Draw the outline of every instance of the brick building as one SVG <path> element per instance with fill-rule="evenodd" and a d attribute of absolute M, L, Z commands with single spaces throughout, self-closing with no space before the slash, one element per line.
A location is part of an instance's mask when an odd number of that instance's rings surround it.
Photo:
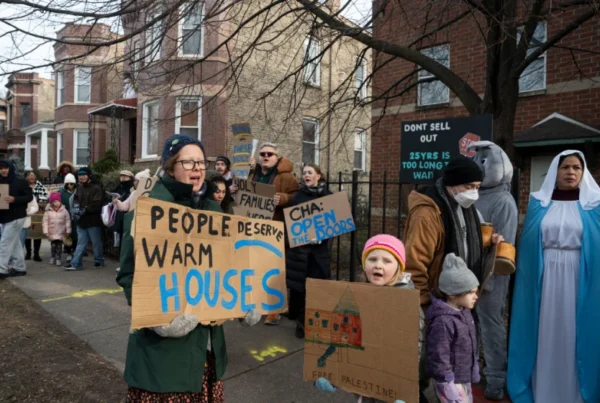
<path fill-rule="evenodd" d="M 597 18 L 585 22 L 577 30 L 544 53 L 523 72 L 519 80 L 519 98 L 515 126 L 514 142 L 519 156 L 520 180 L 520 211 L 525 212 L 530 192 L 538 189 L 553 157 L 561 151 L 572 148 L 584 151 L 593 174 L 599 180 L 600 170 L 596 161 L 600 151 L 597 144 L 600 140 L 600 30 Z M 392 178 L 400 171 L 400 149 L 401 121 L 407 121 L 468 116 L 468 112 L 457 97 L 440 81 L 419 84 L 402 95 L 387 101 L 384 112 L 384 101 L 373 105 L 373 124 L 372 149 L 387 149 L 391 158 L 373 159 L 371 166 L 374 173 L 386 170 Z M 417 49 L 445 65 L 462 78 L 481 96 L 485 92 L 486 48 L 477 19 L 469 17 L 421 40 Z M 376 20 L 374 34 L 375 38 L 405 45 L 422 36 L 425 14 L 424 1 L 402 1 L 403 10 L 398 9 L 396 3 L 390 3 L 384 15 Z M 373 88 L 374 97 L 415 69 L 415 64 L 397 59 L 375 74 Z M 541 42 L 567 25 L 580 11 L 576 8 L 554 14 L 547 21 L 538 23 L 532 43 Z M 458 4 L 448 10 L 447 20 L 468 9 Z M 588 49 L 593 52 L 571 52 L 569 48 Z M 425 78 L 432 76 L 426 71 L 421 71 L 418 77 Z M 402 202 L 397 198 L 391 204 Z M 433 9 L 431 15 L 441 11 Z"/>
<path fill-rule="evenodd" d="M 83 24 L 66 24 L 57 34 L 58 40 L 83 41 L 82 45 L 70 45 L 57 41 L 54 46 L 55 58 L 58 61 L 69 59 L 68 63 L 61 63 L 55 67 L 56 87 L 55 97 L 56 105 L 54 112 L 54 129 L 56 133 L 53 144 L 48 151 L 54 161 L 71 161 L 77 166 L 88 165 L 100 159 L 111 145 L 109 121 L 104 115 L 89 115 L 88 111 L 96 109 L 111 100 L 121 98 L 123 83 L 122 61 L 123 45 L 121 44 L 93 49 L 84 43 L 107 41 L 118 39 L 119 35 L 111 31 L 109 26 L 102 24 L 87 25 Z"/>
<path fill-rule="evenodd" d="M 235 72 L 235 87 L 232 83 L 233 73 L 230 62 L 241 57 L 257 25 L 241 30 L 228 47 L 219 45 L 239 26 L 238 16 L 248 15 L 264 2 L 235 2 L 229 13 L 202 21 L 212 2 L 189 3 L 182 6 L 181 14 L 187 16 L 170 25 L 170 17 L 127 41 L 125 49 L 125 72 L 131 79 L 135 102 L 115 99 L 89 113 L 122 114 L 119 125 L 129 138 L 127 145 L 136 154 L 131 159 L 138 163 L 157 164 L 164 139 L 176 132 L 199 137 L 205 145 L 208 156 L 231 154 L 231 124 L 249 123 L 256 139 L 278 143 L 284 155 L 292 160 L 299 172 L 302 163 L 315 162 L 330 171 L 367 170 L 369 150 L 370 109 L 357 105 L 353 98 L 352 107 L 340 107 L 331 119 L 325 118 L 328 108 L 340 99 L 333 92 L 344 81 L 364 99 L 370 92 L 366 80 L 370 54 L 361 59 L 362 48 L 349 39 L 337 44 L 298 75 L 301 79 L 294 85 L 286 85 L 264 103 L 258 102 L 259 97 L 271 88 L 291 70 L 302 65 L 305 55 L 317 55 L 327 44 L 327 38 L 311 31 L 309 22 L 300 26 L 292 38 L 277 38 L 278 29 L 295 23 L 293 15 L 281 18 L 262 39 L 269 44 L 269 51 L 257 51 L 245 60 L 244 67 Z M 161 13 L 159 8 L 144 13 L 128 13 L 123 16 L 124 34 L 128 35 Z M 295 108 L 290 103 L 295 91 L 299 100 Z M 286 9 L 283 4 L 273 15 L 283 14 Z M 330 7 L 339 7 L 336 0 Z"/>
<path fill-rule="evenodd" d="M 49 163 L 47 149 L 49 139 L 53 136 L 51 124 L 54 114 L 54 99 L 55 85 L 54 80 L 41 78 L 38 73 L 28 72 L 26 73 L 17 73 L 10 75 L 6 86 L 7 90 L 6 103 L 6 119 L 4 135 L 0 136 L 0 148 L 0 153 L 9 155 L 18 154 L 26 169 L 38 169 L 41 174 L 47 174 L 50 168 Z"/>

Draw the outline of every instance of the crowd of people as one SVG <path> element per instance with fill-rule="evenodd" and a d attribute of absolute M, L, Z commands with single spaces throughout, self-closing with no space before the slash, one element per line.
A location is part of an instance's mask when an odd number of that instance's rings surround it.
<path fill-rule="evenodd" d="M 411 192 L 403 242 L 391 235 L 379 234 L 366 241 L 362 255 L 363 281 L 376 286 L 416 289 L 420 292 L 419 385 L 421 402 L 427 402 L 424 391 L 432 385 L 439 402 L 473 402 L 472 385 L 480 382 L 481 371 L 486 380 L 485 396 L 491 400 L 504 400 L 506 391 L 515 403 L 600 402 L 600 279 L 593 266 L 600 258 L 595 242 L 600 235 L 600 189 L 588 170 L 583 153 L 568 150 L 555 157 L 540 191 L 532 193 L 520 239 L 512 307 L 510 340 L 506 333 L 505 318 L 510 276 L 490 272 L 489 263 L 501 243 L 515 244 L 518 227 L 518 208 L 509 191 L 513 167 L 505 153 L 492 142 L 474 144 L 475 158 L 457 157 L 451 159 L 435 183 Z M 93 245 L 94 267 L 103 267 L 101 209 L 106 203 L 106 192 L 87 167 L 74 168 L 71 164 L 60 164 L 59 173 L 65 187 L 49 195 L 32 172 L 19 179 L 10 160 L 0 160 L 0 184 L 9 184 L 8 210 L 0 210 L 0 278 L 26 275 L 26 259 L 40 260 L 38 240 L 27 240 L 28 219 L 40 209 L 44 209 L 43 233 L 51 242 L 51 264 L 61 265 L 63 253 L 67 254 L 66 270 L 81 270 L 88 243 Z M 125 373 L 128 402 L 225 402 L 222 379 L 228 363 L 223 326 L 201 324 L 193 314 L 180 314 L 168 325 L 138 330 L 129 335 Z M 166 140 L 161 158 L 162 172 L 148 197 L 196 209 L 232 214 L 237 190 L 228 156 L 218 156 L 211 171 L 201 141 L 177 133 Z M 295 177 L 293 165 L 272 142 L 260 145 L 258 159 L 251 158 L 248 181 L 275 186 L 273 221 L 283 221 L 283 209 L 330 195 L 322 170 L 315 164 L 304 165 L 300 181 Z M 291 249 L 286 239 L 286 278 L 290 295 L 288 318 L 296 322 L 295 337 L 304 338 L 306 278 L 331 279 L 330 258 L 327 242 L 315 242 Z M 131 196 L 142 178 L 151 176 L 148 170 L 135 174 L 129 171 L 120 171 L 120 184 L 109 201 L 119 212 L 112 227 L 122 251 L 117 279 L 130 305 L 135 267 L 131 221 Z M 337 389 L 324 377 L 314 383 L 321 392 L 332 393 Z M 255 325 L 262 317 L 252 309 L 241 322 L 245 325 Z M 274 326 L 282 319 L 279 315 L 268 315 L 263 323 Z M 492 226 L 494 231 L 487 240 L 482 226 Z M 485 365 L 480 371 L 480 341 Z M 370 398 L 357 396 L 358 402 L 376 402 Z"/>

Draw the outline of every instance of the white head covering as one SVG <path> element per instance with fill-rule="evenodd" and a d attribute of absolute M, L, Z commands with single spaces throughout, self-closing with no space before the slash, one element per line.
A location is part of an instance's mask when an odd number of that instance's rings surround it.
<path fill-rule="evenodd" d="M 142 171 L 137 173 L 134 178 L 135 180 L 139 180 L 143 177 L 150 177 L 150 173 L 149 169 L 146 169 Z"/>
<path fill-rule="evenodd" d="M 556 156 L 551 164 L 543 184 L 540 190 L 531 194 L 531 196 L 540 201 L 543 207 L 547 207 L 552 199 L 552 195 L 555 189 L 560 157 L 576 154 L 580 155 L 584 162 L 585 158 L 582 152 L 575 150 L 566 150 Z M 583 209 L 590 210 L 600 205 L 600 188 L 587 168 L 586 162 L 583 175 L 579 186 L 580 192 L 579 200 Z"/>

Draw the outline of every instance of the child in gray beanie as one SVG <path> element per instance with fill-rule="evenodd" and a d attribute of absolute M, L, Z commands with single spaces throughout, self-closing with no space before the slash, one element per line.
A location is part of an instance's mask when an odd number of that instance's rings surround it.
<path fill-rule="evenodd" d="M 476 329 L 471 312 L 478 298 L 477 293 L 479 283 L 475 275 L 467 266 L 463 259 L 452 253 L 446 256 L 438 287 L 442 295 L 442 300 L 432 295 L 432 304 L 427 313 L 427 320 L 429 324 L 426 337 L 426 363 L 427 371 L 434 380 L 434 386 L 436 394 L 442 403 L 458 401 L 468 403 L 473 403 L 471 384 L 480 382 L 478 359 L 478 349 Z"/>

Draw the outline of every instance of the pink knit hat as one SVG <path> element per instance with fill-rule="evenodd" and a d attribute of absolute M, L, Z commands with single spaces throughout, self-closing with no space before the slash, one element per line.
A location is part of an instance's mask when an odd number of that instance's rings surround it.
<path fill-rule="evenodd" d="M 54 201 L 62 201 L 61 194 L 57 192 L 54 192 L 50 194 L 49 198 L 49 202 L 52 203 Z"/>
<path fill-rule="evenodd" d="M 376 249 L 381 249 L 389 252 L 393 254 L 399 262 L 400 272 L 404 272 L 405 268 L 405 249 L 404 245 L 400 240 L 393 236 L 385 234 L 380 234 L 368 239 L 363 250 L 362 257 L 362 265 L 364 269 L 367 256 L 372 251 Z"/>

